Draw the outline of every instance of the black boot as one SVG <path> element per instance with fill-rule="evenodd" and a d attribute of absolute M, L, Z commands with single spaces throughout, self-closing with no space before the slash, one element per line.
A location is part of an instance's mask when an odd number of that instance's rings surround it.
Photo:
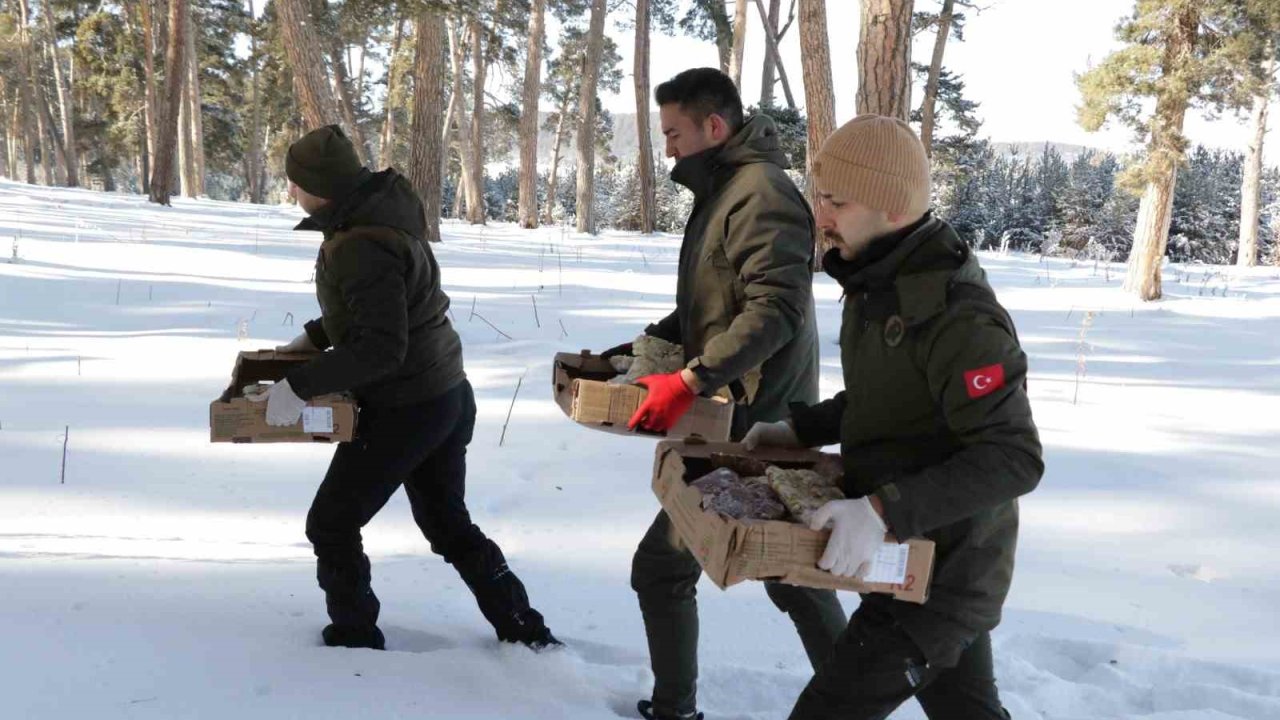
<path fill-rule="evenodd" d="M 530 613 L 538 616 L 536 623 L 532 622 L 526 623 L 526 631 L 500 638 L 505 642 L 518 642 L 536 652 L 564 647 L 564 643 L 558 640 L 542 622 L 540 615 L 531 609 Z"/>
<path fill-rule="evenodd" d="M 353 626 L 330 624 L 323 629 L 322 638 L 327 647 L 366 648 L 380 650 L 385 650 L 385 639 L 380 629 L 375 626 Z"/>
<path fill-rule="evenodd" d="M 477 548 L 451 562 L 473 594 L 482 613 L 494 628 L 499 640 L 505 642 L 518 642 L 537 651 L 563 644 L 549 632 L 540 613 L 530 607 L 526 591 L 520 580 L 509 568 L 499 547 L 486 538 Z"/>
<path fill-rule="evenodd" d="M 647 720 L 703 720 L 703 713 L 695 711 L 688 713 L 672 713 L 660 712 L 655 710 L 651 701 L 647 700 L 642 700 L 638 702 L 637 709 L 641 716 Z"/>

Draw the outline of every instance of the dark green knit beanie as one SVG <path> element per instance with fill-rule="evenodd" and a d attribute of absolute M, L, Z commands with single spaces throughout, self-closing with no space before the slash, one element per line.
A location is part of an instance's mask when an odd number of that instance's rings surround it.
<path fill-rule="evenodd" d="M 287 178 L 310 194 L 321 198 L 332 199 L 342 198 L 357 185 L 365 170 L 356 153 L 354 146 L 339 125 L 329 125 L 312 131 L 291 145 L 287 153 L 285 166 Z"/>

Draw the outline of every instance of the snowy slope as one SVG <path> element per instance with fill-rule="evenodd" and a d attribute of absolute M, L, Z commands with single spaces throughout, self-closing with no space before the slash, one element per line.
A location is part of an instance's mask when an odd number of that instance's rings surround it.
<path fill-rule="evenodd" d="M 629 713 L 650 683 L 640 618 L 628 582 L 630 553 L 659 507 L 648 489 L 653 441 L 592 432 L 565 421 L 549 397 L 550 358 L 556 351 L 601 348 L 627 339 L 671 308 L 678 238 L 613 234 L 585 239 L 556 227 L 536 231 L 448 224 L 438 253 L 481 411 L 470 459 L 470 503 L 478 523 L 502 545 L 538 607 L 572 651 L 537 656 L 495 642 L 458 577 L 426 548 L 399 494 L 366 531 L 389 652 L 321 648 L 317 631 L 326 621 L 302 522 L 331 450 L 318 446 L 217 446 L 208 443 L 207 404 L 224 386 L 236 352 L 286 341 L 317 311 L 310 280 L 317 236 L 290 232 L 296 209 L 179 200 L 164 210 L 135 197 L 0 183 L 0 601 L 0 718 L 597 718 Z M 1164 302 L 1137 305 L 1117 290 L 1123 269 L 984 253 L 983 261 L 1015 319 L 1033 364 L 1030 387 L 1049 465 L 1040 489 L 1023 500 L 1019 565 L 1004 622 L 995 635 L 998 676 L 1006 704 L 1016 718 L 1274 719 L 1280 717 L 1280 568 L 1274 558 L 1280 534 L 1280 274 L 1274 269 L 1170 268 Z M 757 584 L 722 591 L 703 583 L 702 704 L 709 718 L 783 718 L 809 674 L 800 643 Z M 825 395 L 839 389 L 837 287 L 825 277 L 818 281 Z M 1084 319 L 1085 379 L 1073 403 Z M 504 444 L 498 439 L 522 377 Z M 66 482 L 58 481 L 67 425 Z M 913 703 L 893 717 L 923 717 Z"/>

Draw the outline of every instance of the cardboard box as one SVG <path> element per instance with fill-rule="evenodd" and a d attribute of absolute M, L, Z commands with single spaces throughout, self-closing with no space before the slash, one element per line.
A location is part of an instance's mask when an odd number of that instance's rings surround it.
<path fill-rule="evenodd" d="M 608 380 L 619 375 L 608 361 L 585 350 L 580 353 L 560 353 L 555 356 L 553 367 L 553 389 L 556 402 L 570 419 L 587 426 L 613 433 L 677 438 L 696 435 L 712 441 L 728 441 L 731 432 L 734 404 L 728 397 L 698 397 L 690 409 L 667 434 L 628 430 L 627 424 L 647 395 L 647 389 L 634 385 L 608 384 Z"/>
<path fill-rule="evenodd" d="M 816 567 L 831 532 L 813 531 L 795 522 L 732 519 L 701 508 L 702 493 L 687 484 L 718 467 L 732 467 L 743 473 L 742 465 L 763 463 L 790 468 L 810 468 L 823 459 L 822 453 L 805 450 L 767 449 L 748 454 L 739 444 L 668 440 L 657 444 L 652 487 L 679 537 L 691 551 L 712 581 L 723 589 L 748 579 L 771 579 L 801 586 L 893 595 L 898 600 L 922 604 L 927 598 L 933 563 L 934 542 L 913 538 L 902 543 L 887 534 L 875 575 L 896 578 L 897 582 L 867 582 L 837 576 Z"/>
<path fill-rule="evenodd" d="M 348 441 L 354 437 L 357 409 L 355 400 L 346 394 L 332 394 L 315 397 L 308 402 L 301 419 L 291 427 L 273 427 L 266 423 L 266 402 L 254 403 L 243 397 L 243 387 L 261 382 L 282 380 L 292 368 L 313 358 L 314 354 L 287 354 L 264 350 L 239 353 L 229 387 L 210 406 L 211 441 L 241 443 L 320 442 L 326 443 Z"/>

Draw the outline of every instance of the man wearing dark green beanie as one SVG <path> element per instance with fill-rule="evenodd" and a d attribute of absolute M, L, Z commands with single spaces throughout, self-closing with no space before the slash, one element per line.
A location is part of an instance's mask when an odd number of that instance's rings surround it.
<path fill-rule="evenodd" d="M 369 560 L 363 552 L 361 530 L 403 484 L 415 519 L 434 551 L 457 570 L 501 641 L 521 643 L 535 650 L 560 645 L 530 604 L 523 584 L 508 567 L 502 551 L 471 520 L 465 501 L 465 455 L 475 424 L 476 402 L 463 368 L 461 341 L 447 317 L 449 298 L 441 287 L 440 269 L 426 240 L 423 204 L 406 179 L 392 168 L 375 174 L 363 166 L 340 126 L 332 125 L 312 131 L 290 147 L 285 162 L 291 195 L 309 216 L 296 227 L 324 234 L 316 265 L 316 289 L 322 317 L 306 324 L 304 332 L 278 351 L 320 353 L 254 399 L 267 403 L 267 422 L 276 426 L 297 424 L 306 399 L 327 393 L 351 392 L 360 407 L 356 439 L 339 445 L 308 514 L 306 532 L 317 556 L 319 585 L 325 591 L 330 623 L 321 634 L 326 645 L 384 649 L 384 636 L 376 625 L 381 605 L 372 589 Z"/>

